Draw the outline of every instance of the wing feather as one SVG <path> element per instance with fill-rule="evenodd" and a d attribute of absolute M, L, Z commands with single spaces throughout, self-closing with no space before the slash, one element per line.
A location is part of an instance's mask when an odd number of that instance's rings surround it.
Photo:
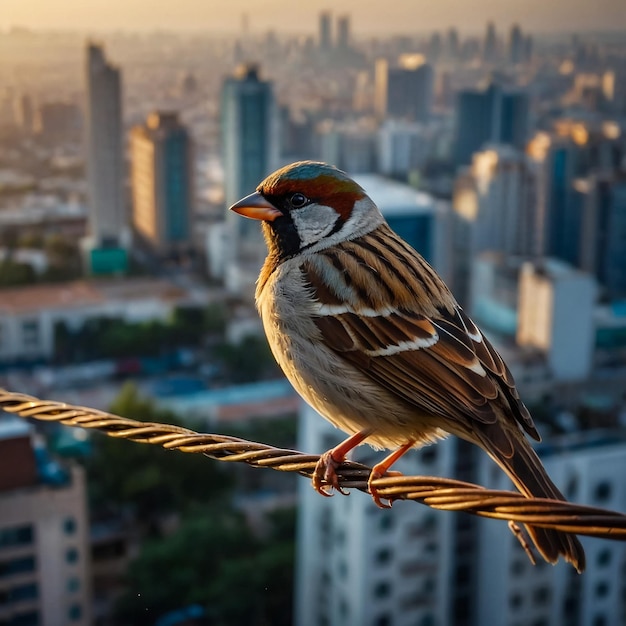
<path fill-rule="evenodd" d="M 319 315 L 314 319 L 323 341 L 340 356 L 392 393 L 419 409 L 448 420 L 452 419 L 472 430 L 474 421 L 490 428 L 503 455 L 511 453 L 511 443 L 504 430 L 495 427 L 500 414 L 508 415 L 535 438 L 539 438 L 529 413 L 521 401 L 510 372 L 497 352 L 472 321 L 453 300 L 451 306 L 438 306 L 430 316 L 426 316 L 405 298 L 402 303 L 374 314 L 370 302 L 363 302 L 360 315 L 356 299 L 349 305 L 342 306 L 336 294 L 325 284 L 322 271 L 310 261 L 302 266 L 303 275 L 319 307 Z M 367 291 L 363 284 L 360 293 Z"/>

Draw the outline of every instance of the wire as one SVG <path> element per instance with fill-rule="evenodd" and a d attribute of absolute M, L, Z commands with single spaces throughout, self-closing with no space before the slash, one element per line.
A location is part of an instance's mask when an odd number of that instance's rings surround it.
<path fill-rule="evenodd" d="M 484 517 L 516 522 L 578 534 L 614 540 L 626 540 L 626 515 L 618 512 L 556 500 L 526 497 L 519 493 L 488 489 L 469 483 L 452 479 L 427 476 L 410 476 L 394 475 L 375 479 L 373 483 L 382 498 L 393 500 L 412 500 L 437 509 L 464 512 Z M 191 453 L 200 453 L 220 461 L 243 462 L 252 466 L 297 473 L 310 478 L 313 474 L 319 456 L 278 448 L 225 435 L 200 433 L 175 425 L 137 421 L 90 408 L 43 400 L 0 388 L 0 409 L 23 417 L 100 431 L 109 436 Z M 347 460 L 337 470 L 340 486 L 345 489 L 357 489 L 367 493 L 367 483 L 371 467 Z"/>

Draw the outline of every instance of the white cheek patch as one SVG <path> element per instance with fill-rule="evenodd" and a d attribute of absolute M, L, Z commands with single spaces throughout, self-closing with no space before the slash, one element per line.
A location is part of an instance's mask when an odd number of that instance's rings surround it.
<path fill-rule="evenodd" d="M 300 209 L 292 210 L 291 216 L 301 241 L 301 247 L 309 246 L 317 242 L 331 232 L 335 225 L 338 215 L 336 211 L 330 207 L 322 205 L 309 205 Z"/>

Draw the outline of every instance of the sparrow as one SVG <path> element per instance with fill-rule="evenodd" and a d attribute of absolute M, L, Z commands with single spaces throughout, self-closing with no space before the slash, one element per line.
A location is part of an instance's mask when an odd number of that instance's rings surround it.
<path fill-rule="evenodd" d="M 391 230 L 378 208 L 363 189 L 345 173 L 325 163 L 302 161 L 280 168 L 259 184 L 258 189 L 229 208 L 238 214 L 261 221 L 268 252 L 257 282 L 255 300 L 272 353 L 288 379 L 307 403 L 350 437 L 322 456 L 314 471 L 313 486 L 326 496 L 325 485 L 339 488 L 336 470 L 351 449 L 362 443 L 393 452 L 372 469 L 368 488 L 379 507 L 383 505 L 371 481 L 386 474 L 395 461 L 409 450 L 453 434 L 481 447 L 504 471 L 524 496 L 566 500 L 547 474 L 526 436 L 541 439 L 506 364 L 484 335 L 460 307 L 444 282 L 422 256 Z M 560 554 L 581 573 L 585 566 L 585 552 L 576 536 L 527 524 L 529 534 L 544 560 L 555 564 Z"/>

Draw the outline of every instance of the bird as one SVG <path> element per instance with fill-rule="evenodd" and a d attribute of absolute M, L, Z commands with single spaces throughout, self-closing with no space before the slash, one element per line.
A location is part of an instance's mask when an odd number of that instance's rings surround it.
<path fill-rule="evenodd" d="M 313 475 L 313 487 L 325 496 L 331 487 L 341 491 L 336 470 L 352 449 L 363 443 L 392 452 L 373 468 L 367 485 L 377 505 L 384 506 L 372 481 L 388 473 L 392 465 L 405 453 L 453 434 L 480 447 L 498 464 L 524 496 L 564 500 L 527 439 L 541 440 L 531 415 L 521 399 L 510 370 L 483 333 L 458 304 L 447 285 L 422 256 L 392 230 L 367 192 L 344 172 L 329 164 L 300 160 L 267 175 L 254 192 L 232 205 L 230 211 L 260 221 L 268 252 L 256 284 L 255 300 L 273 356 L 301 398 L 349 437 L 321 456 Z M 526 524 L 527 531 L 544 560 L 554 564 L 560 555 L 580 573 L 585 569 L 585 553 L 576 535 Z"/>

